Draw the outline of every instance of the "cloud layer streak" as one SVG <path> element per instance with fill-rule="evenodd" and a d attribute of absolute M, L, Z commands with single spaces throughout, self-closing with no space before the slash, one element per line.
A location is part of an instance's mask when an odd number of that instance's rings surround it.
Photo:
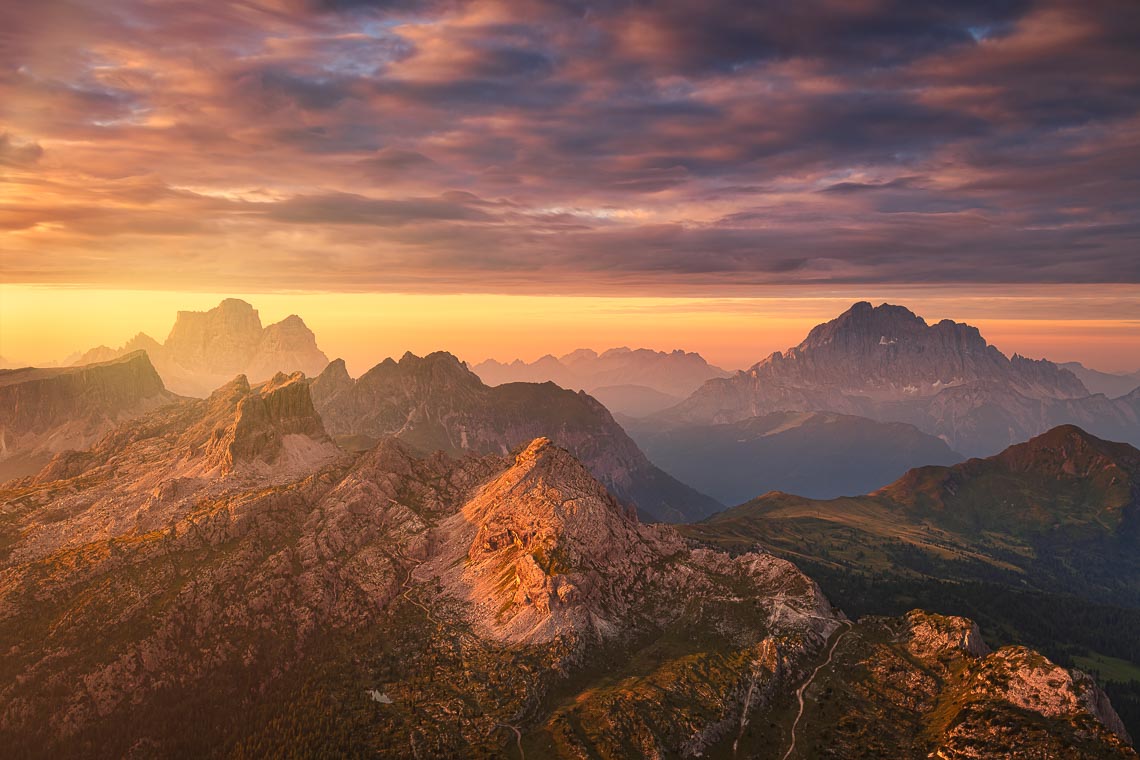
<path fill-rule="evenodd" d="M 901 0 L 815 0 L 799 3 L 680 2 L 263 0 L 235 3 L 141 0 L 111 3 L 49 0 L 0 7 L 0 246 L 5 280 L 122 286 L 275 289 L 577 292 L 642 291 L 781 283 L 1140 283 L 1140 6 L 1130 0 L 927 3 Z"/>

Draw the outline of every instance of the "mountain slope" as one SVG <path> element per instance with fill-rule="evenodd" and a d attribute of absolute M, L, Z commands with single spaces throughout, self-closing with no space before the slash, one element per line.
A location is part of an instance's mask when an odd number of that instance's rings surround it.
<path fill-rule="evenodd" d="M 820 501 L 781 493 L 768 494 L 685 529 L 686 535 L 728 550 L 749 551 L 759 544 L 797 563 L 821 583 L 827 594 L 850 613 L 896 615 L 918 604 L 940 613 L 972 616 L 1007 642 L 1030 643 L 1060 661 L 1101 670 L 1132 733 L 1140 732 L 1140 691 L 1134 687 L 1140 664 L 1133 633 L 1140 620 L 1140 452 L 1130 446 L 1101 440 L 1069 425 L 1052 430 L 989 459 L 975 459 L 950 467 L 924 467 L 913 470 L 889 486 L 867 496 Z"/>
<path fill-rule="evenodd" d="M 115 430 L 73 468 L 56 466 L 1 493 L 0 633 L 8 649 L 0 664 L 0 740 L 10 757 L 204 756 L 499 757 L 524 750 L 529 757 L 783 756 L 792 743 L 810 747 L 822 722 L 811 715 L 820 679 L 856 684 L 898 672 L 892 648 L 909 647 L 912 679 L 958 656 L 981 674 L 996 669 L 975 645 L 956 655 L 965 621 L 940 623 L 921 617 L 854 626 L 833 610 L 814 583 L 788 562 L 759 552 L 734 556 L 685 543 L 671 526 L 640 524 L 567 452 L 539 438 L 509 457 L 418 457 L 403 443 L 388 438 L 366 453 L 296 461 L 238 443 L 294 434 L 325 450 L 328 443 L 309 410 L 307 383 L 280 376 L 259 389 L 237 379 L 205 400 L 185 401 Z M 986 706 L 968 724 L 996 749 L 1033 752 L 1060 747 L 1079 757 L 1130 757 L 1106 699 L 1082 675 L 1055 669 L 1028 653 L 1007 655 L 995 684 L 1037 683 L 1039 671 L 1059 684 L 1040 705 L 1016 690 L 960 678 L 942 691 Z M 844 731 L 872 733 L 895 703 L 890 689 L 873 689 L 871 699 L 848 704 Z M 953 732 L 916 732 L 884 757 L 905 757 L 946 744 Z M 859 757 L 866 747 L 846 736 L 830 745 L 836 757 Z M 886 646 L 869 647 L 884 624 L 900 631 Z M 857 663 L 833 655 L 857 644 L 868 653 Z M 808 711 L 797 721 L 795 691 L 802 686 Z M 924 702 L 911 709 L 933 726 Z M 224 452 L 244 452 L 226 466 Z"/>
<path fill-rule="evenodd" d="M 931 325 L 903 307 L 884 304 L 876 308 L 863 301 L 830 322 L 815 327 L 799 346 L 772 355 L 749 369 L 728 378 L 710 380 L 680 404 L 655 416 L 663 422 L 694 424 L 727 423 L 779 411 L 826 411 L 861 416 L 885 422 L 904 422 L 944 439 L 953 449 L 971 455 L 987 455 L 1060 424 L 1075 423 L 1097 434 L 1140 444 L 1140 393 L 1114 399 L 1090 394 L 1076 376 L 1050 362 L 1015 356 L 1008 358 L 984 340 L 976 328 L 947 320 Z"/>
<path fill-rule="evenodd" d="M 133 351 L 144 350 L 169 388 L 182 395 L 203 397 L 236 374 L 244 374 L 262 382 L 278 372 L 302 372 L 311 376 L 323 370 L 328 363 L 327 357 L 317 346 L 315 336 L 299 316 L 292 315 L 279 322 L 263 327 L 258 313 L 248 302 L 227 297 L 216 307 L 205 312 L 179 311 L 175 323 L 163 344 L 141 332 L 119 349 L 100 346 L 87 352 L 77 363 L 107 360 Z"/>
<path fill-rule="evenodd" d="M 1129 756 L 1127 732 L 1104 695 L 1086 674 L 1061 668 L 1035 652 L 1012 645 L 991 653 L 975 624 L 968 620 L 913 611 L 899 618 L 867 618 L 835 644 L 832 665 L 820 672 L 808 693 L 793 758 L 809 758 L 830 756 L 968 758 L 1035 758 L 1039 757 L 1092 758 Z"/>
<path fill-rule="evenodd" d="M 720 425 L 654 425 L 651 421 L 627 420 L 623 426 L 654 462 L 726 504 L 740 503 L 768 491 L 779 490 L 820 498 L 862 493 L 889 483 L 911 468 L 925 464 L 949 464 L 962 459 L 941 440 L 903 423 L 883 423 L 854 416 L 814 412 L 780 412 Z"/>
<path fill-rule="evenodd" d="M 353 381 L 340 360 L 334 362 L 312 382 L 313 401 L 333 436 L 363 436 L 373 439 L 394 435 L 423 451 L 441 450 L 451 455 L 496 453 L 501 455 L 537 437 L 548 437 L 573 452 L 618 497 L 633 502 L 648 517 L 671 521 L 698 519 L 722 508 L 720 504 L 686 486 L 653 465 L 601 404 L 586 394 L 562 389 L 551 383 L 513 383 L 492 387 L 485 386 L 464 364 L 450 354 L 438 352 L 422 358 L 407 353 L 397 362 L 389 358 Z"/>
<path fill-rule="evenodd" d="M 864 556 L 855 563 L 937 578 L 999 579 L 1044 591 L 1078 593 L 1086 597 L 1140 606 L 1140 451 L 1130 446 L 1101 440 L 1073 426 L 1062 426 L 987 459 L 974 459 L 949 467 L 931 466 L 914 469 L 893 483 L 867 496 L 819 501 L 782 493 L 766 494 L 691 527 L 690 534 L 719 543 L 752 540 L 802 556 L 813 556 L 813 545 L 847 553 L 856 550 Z"/>
<path fill-rule="evenodd" d="M 63 450 L 86 448 L 116 424 L 172 401 L 176 397 L 166 390 L 161 379 L 143 351 L 136 351 L 119 358 L 99 363 L 67 368 L 26 368 L 0 371 L 0 480 L 29 474 L 41 468 L 51 456 Z"/>

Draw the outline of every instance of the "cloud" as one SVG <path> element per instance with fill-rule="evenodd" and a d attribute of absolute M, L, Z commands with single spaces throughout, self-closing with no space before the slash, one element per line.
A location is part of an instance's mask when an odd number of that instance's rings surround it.
<path fill-rule="evenodd" d="M 0 50 L 0 238 L 8 278 L 162 286 L 189 282 L 208 289 L 254 275 L 263 286 L 335 288 L 639 290 L 774 283 L 1140 282 L 1135 246 L 1140 204 L 1140 8 L 1127 0 L 964 2 L 811 0 L 801 3 L 708 1 L 698 9 L 681 0 L 376 0 L 266 0 L 245 4 L 49 0 L 0 8 L 0 27 L 14 31 Z"/>
<path fill-rule="evenodd" d="M 43 149 L 39 144 L 32 142 L 18 142 L 5 132 L 0 132 L 0 165 L 19 167 L 32 165 L 39 161 L 43 154 Z"/>

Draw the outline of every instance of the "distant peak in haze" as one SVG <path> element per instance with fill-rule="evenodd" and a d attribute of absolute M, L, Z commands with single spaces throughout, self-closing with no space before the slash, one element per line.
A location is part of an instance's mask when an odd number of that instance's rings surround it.
<path fill-rule="evenodd" d="M 967 455 L 988 455 L 1065 422 L 1077 423 L 1098 434 L 1132 442 L 1140 441 L 1140 425 L 1136 424 L 1140 398 L 1138 390 L 1112 399 L 1093 395 L 1076 374 L 1048 360 L 1006 355 L 985 340 L 977 326 L 946 319 L 931 324 L 906 307 L 886 303 L 876 306 L 861 300 L 833 319 L 814 327 L 799 345 L 771 355 L 730 378 L 712 378 L 682 402 L 655 415 L 667 423 L 706 424 L 730 423 L 769 413 L 788 411 L 830 411 L 883 421 L 909 423 L 946 441 L 952 448 Z"/>
<path fill-rule="evenodd" d="M 998 382 L 1033 397 L 1076 398 L 1090 395 L 1075 375 L 1046 360 L 1031 360 L 1014 353 L 1011 359 L 985 340 L 976 326 L 945 319 L 931 325 L 906 307 L 884 303 L 876 307 L 862 300 L 834 319 L 814 327 L 798 346 L 772 355 L 753 366 L 747 374 L 775 386 L 836 389 L 882 399 L 909 399 L 936 394 L 945 388 L 981 382 Z"/>
<path fill-rule="evenodd" d="M 643 410 L 664 408 L 678 402 L 710 378 L 727 377 L 730 373 L 708 363 L 699 353 L 676 350 L 669 352 L 619 346 L 599 353 L 593 349 L 581 348 L 558 357 L 548 354 L 530 363 L 517 360 L 505 363 L 490 359 L 474 366 L 472 370 L 491 386 L 512 382 L 538 382 L 551 381 L 564 388 L 596 394 L 612 411 L 638 416 Z"/>
<path fill-rule="evenodd" d="M 179 310 L 168 338 L 161 344 L 141 331 L 119 350 L 101 346 L 85 353 L 75 364 L 83 364 L 110 359 L 136 349 L 145 350 L 169 389 L 183 395 L 203 397 L 235 374 L 244 374 L 258 381 L 267 379 L 276 373 L 300 371 L 311 376 L 320 373 L 327 363 L 327 357 L 318 347 L 315 336 L 300 316 L 293 314 L 278 322 L 263 327 L 258 311 L 246 301 L 235 298 L 225 298 L 215 307 L 206 311 Z"/>

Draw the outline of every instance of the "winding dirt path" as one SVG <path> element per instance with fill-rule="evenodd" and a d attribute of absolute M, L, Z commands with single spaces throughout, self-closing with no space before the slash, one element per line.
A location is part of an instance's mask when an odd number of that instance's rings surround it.
<path fill-rule="evenodd" d="M 520 729 L 513 725 L 501 723 L 498 724 L 498 727 L 507 728 L 514 732 L 516 740 L 516 744 L 518 751 L 520 760 L 525 760 L 525 755 L 522 744 L 522 737 Z"/>
<path fill-rule="evenodd" d="M 791 744 L 781 760 L 788 760 L 792 755 L 796 746 L 796 731 L 803 714 L 805 708 L 803 695 L 820 671 L 832 662 L 834 652 L 840 641 L 850 632 L 851 626 L 850 622 L 845 621 L 840 625 L 846 629 L 836 636 L 829 649 L 826 660 L 815 668 L 809 678 L 797 689 L 798 711 L 791 730 Z"/>

